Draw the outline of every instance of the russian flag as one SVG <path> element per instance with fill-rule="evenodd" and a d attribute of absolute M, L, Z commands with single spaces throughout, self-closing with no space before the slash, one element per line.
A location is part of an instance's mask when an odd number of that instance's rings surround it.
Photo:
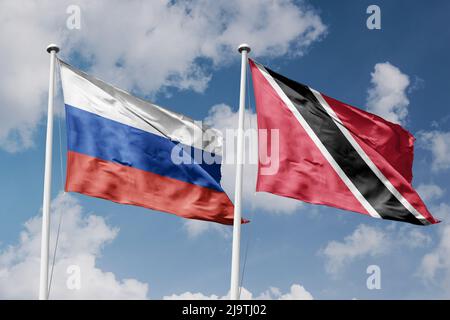
<path fill-rule="evenodd" d="M 61 76 L 66 114 L 68 147 L 65 191 L 76 192 L 125 204 L 137 205 L 151 209 L 175 214 L 183 217 L 218 222 L 224 224 L 233 224 L 233 204 L 220 185 L 221 171 L 222 138 L 219 132 L 211 128 L 206 128 L 193 120 L 137 98 L 100 80 L 92 77 L 60 61 Z"/>

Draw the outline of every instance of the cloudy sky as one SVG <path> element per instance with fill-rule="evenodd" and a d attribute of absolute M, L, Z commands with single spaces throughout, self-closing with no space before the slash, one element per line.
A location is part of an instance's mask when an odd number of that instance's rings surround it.
<path fill-rule="evenodd" d="M 444 221 L 438 225 L 422 227 L 373 219 L 357 214 L 254 192 L 255 166 L 245 165 L 244 215 L 253 221 L 242 228 L 243 298 L 312 299 L 450 298 L 450 162 L 449 62 L 450 32 L 447 23 L 450 6 L 449 1 L 376 1 L 381 9 L 381 30 L 370 30 L 366 27 L 368 0 L 321 1 L 268 0 L 168 1 L 24 1 L 0 0 L 0 35 L 2 70 L 0 74 L 0 189 L 0 298 L 36 298 L 38 293 L 41 213 L 49 58 L 44 48 L 53 41 L 61 46 L 60 58 L 79 68 L 148 100 L 222 129 L 236 127 L 239 93 L 240 57 L 236 50 L 238 43 L 247 42 L 252 46 L 251 57 L 276 71 L 338 99 L 380 115 L 403 125 L 416 136 L 414 184 L 434 215 Z M 53 253 L 58 222 L 62 221 L 50 298 L 159 299 L 196 298 L 225 299 L 229 289 L 231 253 L 231 228 L 215 224 L 186 220 L 175 216 L 79 195 L 61 193 L 64 177 L 66 138 L 60 85 L 58 79 L 56 103 L 51 248 Z M 381 273 L 381 289 L 367 289 L 367 267 L 377 265 Z M 233 195 L 233 166 L 224 166 L 223 184 L 228 194 Z M 251 91 L 247 101 L 246 126 L 255 127 L 254 100 Z M 67 20 L 80 9 L 80 29 L 68 29 Z M 75 267 L 81 273 L 80 289 L 70 287 L 70 276 Z M 253 142 L 247 147 L 254 153 L 257 144 Z"/>

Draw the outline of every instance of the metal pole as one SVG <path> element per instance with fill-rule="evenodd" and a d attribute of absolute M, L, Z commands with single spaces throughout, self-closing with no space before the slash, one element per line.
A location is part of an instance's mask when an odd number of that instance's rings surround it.
<path fill-rule="evenodd" d="M 48 275 L 49 241 L 50 215 L 51 184 L 52 174 L 52 155 L 53 133 L 53 106 L 54 98 L 55 76 L 55 71 L 56 53 L 59 52 L 59 47 L 54 44 L 50 44 L 47 48 L 47 52 L 50 53 L 50 76 L 49 81 L 48 104 L 47 124 L 46 141 L 45 164 L 44 182 L 42 227 L 41 246 L 40 275 L 39 298 L 41 300 L 48 300 Z"/>
<path fill-rule="evenodd" d="M 240 241 L 241 219 L 242 184 L 242 180 L 244 145 L 243 146 L 244 132 L 244 123 L 246 79 L 247 56 L 251 49 L 247 44 L 241 44 L 238 49 L 241 54 L 241 70 L 240 89 L 239 112 L 237 143 L 236 172 L 235 191 L 233 231 L 232 252 L 231 282 L 230 293 L 230 300 L 239 300 L 239 292 L 240 256 Z"/>

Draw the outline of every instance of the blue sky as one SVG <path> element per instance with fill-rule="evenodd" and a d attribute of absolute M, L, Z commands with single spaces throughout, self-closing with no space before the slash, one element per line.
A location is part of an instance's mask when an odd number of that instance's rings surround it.
<path fill-rule="evenodd" d="M 373 81 L 376 66 L 390 66 L 392 73 L 380 77 L 396 96 L 407 98 L 386 107 L 408 111 L 400 122 L 419 139 L 416 143 L 413 182 L 434 214 L 445 221 L 438 226 L 420 227 L 375 219 L 331 208 L 282 201 L 276 197 L 247 199 L 243 213 L 253 221 L 242 228 L 242 255 L 247 251 L 243 285 L 255 298 L 264 292 L 275 298 L 293 292 L 292 285 L 300 285 L 316 299 L 359 299 L 448 298 L 450 293 L 450 231 L 447 195 L 450 166 L 450 128 L 448 112 L 450 31 L 447 25 L 450 3 L 443 1 L 376 1 L 381 10 L 381 30 L 368 30 L 366 9 L 373 1 L 285 1 L 268 11 L 265 1 L 235 5 L 236 14 L 225 1 L 206 5 L 194 2 L 191 12 L 170 8 L 163 3 L 125 5 L 120 3 L 91 5 L 81 0 L 81 30 L 66 29 L 66 6 L 77 2 L 55 5 L 45 1 L 35 5 L 6 1 L 5 6 L 16 22 L 7 21 L 0 12 L 0 42 L 9 42 L 18 56 L 1 52 L 0 59 L 10 61 L 0 81 L 0 121 L 3 127 L 0 133 L 1 194 L 0 227 L 0 297 L 33 297 L 36 293 L 36 242 L 38 230 L 31 225 L 24 237 L 24 223 L 40 214 L 43 181 L 46 95 L 48 76 L 48 56 L 43 50 L 49 41 L 58 41 L 62 47 L 60 57 L 92 74 L 158 104 L 196 119 L 214 116 L 212 105 L 223 104 L 226 111 L 236 112 L 239 96 L 240 58 L 235 49 L 237 43 L 248 42 L 254 48 L 250 56 L 280 73 L 345 102 L 365 109 L 368 104 L 381 111 L 384 107 L 368 98 L 368 91 L 378 87 Z M 59 199 L 63 214 L 62 233 L 67 226 L 60 267 L 55 274 L 55 296 L 73 298 L 65 287 L 65 266 L 88 256 L 96 261 L 82 280 L 100 274 L 98 287 L 81 288 L 77 297 L 127 298 L 127 288 L 133 287 L 134 297 L 160 298 L 189 292 L 209 296 L 225 296 L 229 289 L 231 254 L 230 228 L 202 226 L 195 235 L 182 218 L 137 207 L 127 206 L 71 193 L 68 204 Z M 55 117 L 53 180 L 53 199 L 62 191 L 58 122 L 62 124 L 63 163 L 65 167 L 65 119 Z M 368 290 L 366 267 L 377 264 L 381 269 L 381 290 Z M 146 19 L 138 10 L 151 15 L 154 11 L 171 19 Z M 117 22 L 114 28 L 107 22 L 95 24 L 100 14 Z M 140 285 L 128 285 L 122 280 L 130 278 L 148 286 L 146 290 Z M 146 43 L 148 32 L 156 35 L 160 42 Z M 62 112 L 61 91 L 55 101 L 58 113 Z M 100 218 L 93 225 L 85 221 L 91 214 Z M 16 39 L 10 37 L 7 30 L 19 30 Z M 408 79 L 408 85 L 398 87 L 398 80 Z M 66 208 L 73 219 L 65 222 Z M 252 93 L 248 104 L 255 109 Z M 52 22 L 46 22 L 45 15 L 52 15 Z M 114 274 L 114 281 L 108 279 L 107 272 Z M 276 213 L 277 200 L 282 210 Z"/>

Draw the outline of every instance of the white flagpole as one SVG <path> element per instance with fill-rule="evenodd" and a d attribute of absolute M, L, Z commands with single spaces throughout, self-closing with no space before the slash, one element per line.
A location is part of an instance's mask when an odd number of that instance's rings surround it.
<path fill-rule="evenodd" d="M 238 50 L 241 54 L 241 70 L 240 89 L 239 112 L 237 144 L 236 171 L 235 191 L 234 212 L 233 230 L 232 253 L 231 283 L 230 292 L 230 300 L 239 300 L 240 253 L 240 241 L 241 219 L 242 184 L 242 180 L 244 145 L 244 119 L 245 105 L 246 83 L 247 56 L 251 49 L 248 44 L 241 44 L 238 48 Z"/>
<path fill-rule="evenodd" d="M 52 155 L 53 133 L 53 106 L 54 98 L 55 76 L 55 71 L 56 53 L 59 52 L 59 47 L 54 44 L 50 44 L 47 48 L 47 52 L 50 53 L 50 74 L 49 81 L 48 104 L 47 126 L 46 139 L 45 166 L 44 181 L 43 204 L 43 208 L 41 246 L 40 275 L 39 298 L 41 300 L 48 300 L 48 275 L 49 241 L 50 215 L 51 184 L 52 174 Z"/>

